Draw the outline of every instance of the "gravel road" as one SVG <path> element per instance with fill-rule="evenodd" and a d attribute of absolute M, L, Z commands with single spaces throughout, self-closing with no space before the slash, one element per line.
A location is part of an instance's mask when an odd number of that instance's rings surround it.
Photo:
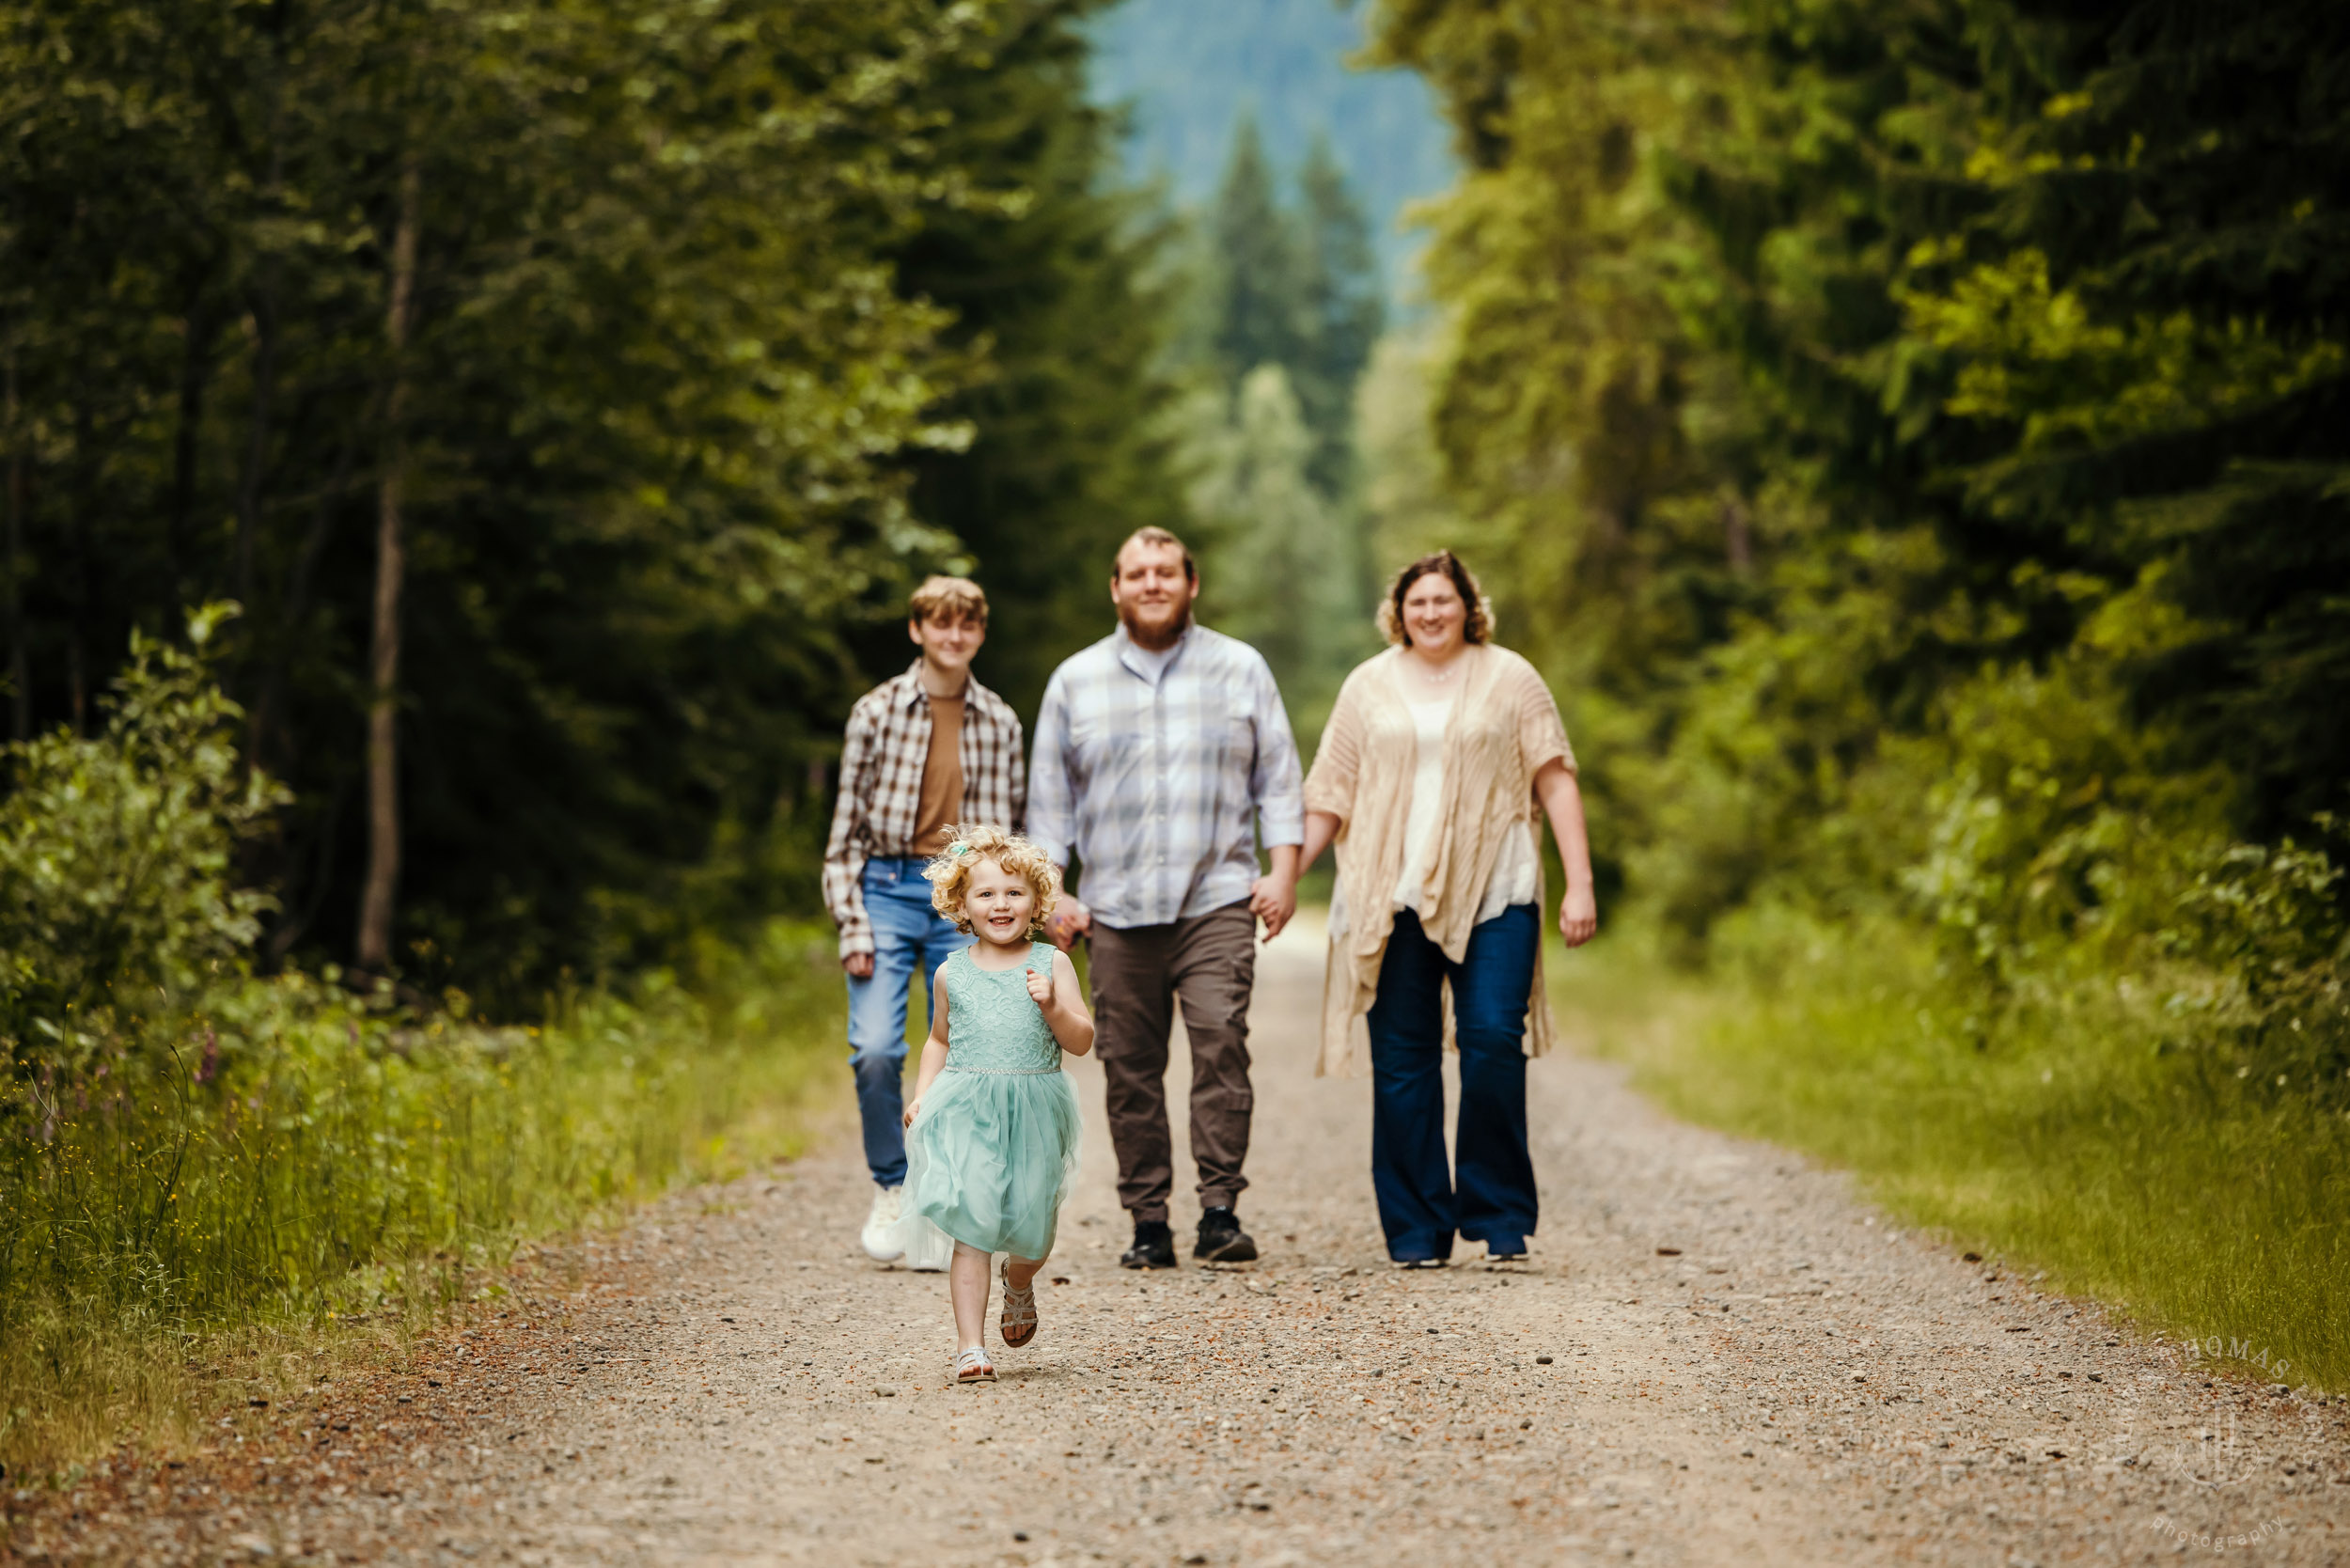
<path fill-rule="evenodd" d="M 1385 1264 L 1368 1185 L 1369 1085 L 1310 1078 L 1321 937 L 1308 926 L 1264 950 L 1254 1016 L 1260 1107 L 1243 1216 L 1266 1254 L 1255 1266 L 1125 1274 L 1097 1066 L 1075 1063 L 1090 1139 L 1031 1348 L 1000 1354 L 998 1386 L 952 1388 L 945 1279 L 870 1264 L 854 1245 L 870 1189 L 849 1137 L 793 1167 L 667 1202 L 636 1226 L 550 1260 L 540 1288 L 379 1376 L 243 1413 L 182 1469 L 104 1466 L 54 1506 L 18 1500 L 13 1552 L 93 1560 L 906 1564 L 1802 1563 L 2141 1561 L 2209 1554 L 2304 1564 L 2350 1561 L 2350 1428 L 2343 1406 L 2282 1391 L 2258 1363 L 2257 1325 L 2212 1325 L 2220 1338 L 2197 1355 L 2120 1332 L 2096 1310 L 1895 1228 L 1800 1158 L 1671 1121 L 1624 1088 L 1616 1070 L 1570 1053 L 1531 1070 L 1544 1219 L 1529 1265 L 1401 1273 Z"/>

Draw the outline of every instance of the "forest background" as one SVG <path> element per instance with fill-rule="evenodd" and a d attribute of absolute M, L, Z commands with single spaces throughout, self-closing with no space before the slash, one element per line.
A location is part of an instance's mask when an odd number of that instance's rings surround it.
<path fill-rule="evenodd" d="M 1400 0 L 1355 13 L 1374 62 L 1418 71 L 1450 119 L 1459 181 L 1428 210 L 1424 284 L 1398 279 L 1333 143 L 1234 130 L 1213 199 L 1183 209 L 1120 172 L 1120 116 L 1089 92 L 1089 0 L 736 0 L 712 5 L 319 3 L 0 7 L 10 136 L 0 150 L 0 372 L 11 791 L 1 804 L 0 1463 L 46 1466 L 199 1408 L 218 1366 L 312 1354 L 323 1323 L 426 1313 L 484 1290 L 519 1239 L 781 1148 L 823 1058 L 838 980 L 805 931 L 840 717 L 901 662 L 903 594 L 928 570 L 977 572 L 996 608 L 982 676 L 1029 713 L 1054 662 L 1104 631 L 1106 552 L 1131 527 L 1159 522 L 1202 546 L 1208 620 L 1266 651 L 1308 747 L 1393 564 L 1437 542 L 1460 546 L 1495 591 L 1502 638 L 1543 666 L 1578 739 L 1613 936 L 1560 996 L 1675 1105 L 1855 1165 L 1898 1207 L 2175 1328 L 2255 1333 L 2321 1383 L 2350 1383 L 2350 1067 L 2338 833 L 2350 639 L 2342 248 L 2350 26 L 2326 8 L 1783 1 L 1519 8 Z M 1231 23 L 1324 28 L 1292 0 Z"/>

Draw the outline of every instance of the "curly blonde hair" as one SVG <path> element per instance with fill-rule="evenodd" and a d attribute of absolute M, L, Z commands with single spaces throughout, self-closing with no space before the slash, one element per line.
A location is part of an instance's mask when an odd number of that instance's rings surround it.
<path fill-rule="evenodd" d="M 1467 609 L 1462 638 L 1468 644 L 1482 644 L 1492 636 L 1494 619 L 1491 599 L 1483 593 L 1476 575 L 1448 548 L 1421 557 L 1402 569 L 1394 577 L 1377 610 L 1377 625 L 1387 643 L 1408 647 L 1412 641 L 1402 622 L 1402 604 L 1411 587 L 1422 576 L 1439 573 L 1451 581 Z"/>
<path fill-rule="evenodd" d="M 965 934 L 974 930 L 964 904 L 972 875 L 982 861 L 991 862 L 1029 884 L 1036 901 L 1028 934 L 1032 939 L 1043 936 L 1047 921 L 1060 896 L 1060 870 L 1042 850 L 1023 837 L 996 826 L 981 824 L 948 828 L 949 841 L 945 851 L 930 862 L 923 874 L 932 884 L 932 905 Z"/>

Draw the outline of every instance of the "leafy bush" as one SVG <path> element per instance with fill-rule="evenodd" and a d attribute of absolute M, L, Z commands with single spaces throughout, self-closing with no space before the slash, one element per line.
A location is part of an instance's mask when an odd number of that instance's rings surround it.
<path fill-rule="evenodd" d="M 353 1309 L 424 1313 L 478 1289 L 520 1242 L 645 1198 L 682 1177 L 722 1174 L 796 1147 L 799 1101 L 834 1030 L 838 991 L 829 934 L 774 925 L 746 949 L 703 942 L 690 985 L 665 972 L 550 1002 L 543 1027 L 501 1028 L 468 1019 L 462 996 L 422 1016 L 382 989 L 356 996 L 327 975 L 255 976 L 246 961 L 266 900 L 234 885 L 234 851 L 280 798 L 274 785 L 242 764 L 232 739 L 238 711 L 209 679 L 202 654 L 226 610 L 196 615 L 193 652 L 138 638 L 102 733 L 89 740 L 60 733 L 7 749 L 15 790 L 0 802 L 0 961 L 7 1025 L 0 1036 L 0 1465 L 51 1465 L 142 1431 L 159 1436 L 207 1401 L 208 1345 L 247 1329 L 304 1330 Z"/>
<path fill-rule="evenodd" d="M 263 893 L 231 886 L 234 850 L 285 797 L 283 790 L 240 760 L 232 729 L 243 713 L 212 682 L 202 654 L 235 607 L 214 604 L 190 617 L 190 651 L 133 633 L 130 663 L 115 683 L 115 698 L 102 732 L 86 740 L 65 729 L 5 748 L 8 792 L 0 798 L 0 1041 L 20 1071 L 75 1074 L 88 1066 L 120 1011 L 149 1013 L 180 1007 L 248 952 L 272 901 Z"/>
<path fill-rule="evenodd" d="M 2046 671 L 1990 671 L 1959 692 L 1943 735 L 1889 747 L 1883 765 L 1899 785 L 1879 790 L 1888 799 L 1923 802 L 1923 853 L 1892 871 L 1937 933 L 1945 964 L 1940 985 L 1966 992 L 1981 1020 L 2015 1012 L 2060 1013 L 2088 996 L 2113 998 L 2130 1016 L 2123 1030 L 2267 1085 L 2339 1103 L 2350 1099 L 2350 1013 L 2345 1012 L 2340 966 L 2350 952 L 2339 866 L 2325 850 L 2288 839 L 2271 845 L 2239 841 L 2227 829 L 2230 782 L 2222 770 L 2155 772 L 2144 754 L 2162 740 L 2124 722 L 2121 699 L 2092 659 L 2073 658 Z M 1882 834 L 1891 847 L 1919 837 L 1915 828 Z"/>

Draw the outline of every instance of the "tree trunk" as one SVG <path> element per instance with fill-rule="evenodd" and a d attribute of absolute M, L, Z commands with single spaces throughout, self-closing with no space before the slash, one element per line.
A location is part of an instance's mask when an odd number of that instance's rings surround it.
<path fill-rule="evenodd" d="M 1736 490 L 1725 487 L 1721 494 L 1720 512 L 1724 527 L 1726 558 L 1732 574 L 1742 577 L 1749 575 L 1753 565 L 1753 550 L 1749 511 Z"/>
<path fill-rule="evenodd" d="M 210 279 L 205 271 L 193 268 L 186 285 L 187 307 L 183 316 L 183 356 L 178 394 L 169 510 L 164 532 L 164 571 L 167 581 L 166 603 L 176 607 L 183 602 L 196 574 L 190 571 L 191 537 L 196 502 L 204 400 L 212 367 L 212 348 L 219 312 L 211 306 L 206 291 Z"/>
<path fill-rule="evenodd" d="M 6 368 L 5 415 L 8 446 L 6 561 L 6 611 L 8 626 L 8 675 L 11 710 L 11 736 L 18 742 L 25 741 L 30 733 L 29 672 L 23 598 L 23 541 L 27 496 L 27 478 L 19 421 L 16 355 L 10 352 Z"/>
<path fill-rule="evenodd" d="M 80 495 L 64 522 L 67 534 L 68 602 L 66 650 L 69 715 L 75 736 L 87 735 L 88 697 L 85 660 L 84 638 L 90 607 L 89 528 L 99 510 L 97 470 L 86 459 L 80 468 L 85 478 Z M 76 412 L 75 451 L 86 456 L 100 450 L 88 387 L 84 387 Z"/>
<path fill-rule="evenodd" d="M 245 455 L 237 493 L 237 525 L 233 541 L 228 591 L 248 612 L 254 607 L 256 596 L 256 563 L 263 492 L 267 472 L 280 329 L 276 309 L 277 264 L 273 260 L 262 269 L 258 284 L 247 301 L 255 330 L 252 401 Z"/>
<path fill-rule="evenodd" d="M 355 957 L 358 967 L 378 976 L 389 972 L 394 905 L 400 858 L 398 781 L 397 689 L 400 646 L 400 616 L 404 563 L 401 508 L 407 457 L 403 427 L 406 381 L 403 361 L 413 306 L 421 180 L 417 158 L 411 152 L 401 168 L 385 327 L 391 375 L 385 408 L 386 448 L 379 484 L 377 557 L 370 660 L 370 698 L 368 719 L 368 856 L 362 896 Z"/>

